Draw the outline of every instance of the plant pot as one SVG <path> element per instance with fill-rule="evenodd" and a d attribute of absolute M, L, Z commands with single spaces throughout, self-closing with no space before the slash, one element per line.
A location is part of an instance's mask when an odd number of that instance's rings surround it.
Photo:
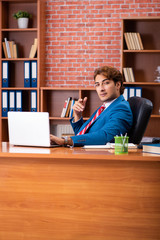
<path fill-rule="evenodd" d="M 18 28 L 28 28 L 28 26 L 29 18 L 18 18 Z"/>

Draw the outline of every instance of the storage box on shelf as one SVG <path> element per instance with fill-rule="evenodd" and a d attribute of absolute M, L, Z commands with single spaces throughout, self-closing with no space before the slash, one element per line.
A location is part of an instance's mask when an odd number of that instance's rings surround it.
<path fill-rule="evenodd" d="M 17 48 L 17 55 L 6 56 L 3 48 L 1 48 L 0 55 L 0 74 L 1 78 L 0 95 L 0 104 L 2 107 L 2 91 L 6 90 L 7 92 L 14 91 L 22 91 L 22 111 L 31 111 L 31 96 L 33 91 L 36 91 L 37 95 L 36 101 L 37 105 L 37 111 L 39 111 L 39 88 L 42 83 L 42 79 L 44 79 L 44 76 L 42 56 L 44 57 L 44 50 L 43 41 L 44 29 L 43 25 L 44 21 L 44 1 L 40 0 L 18 0 L 20 1 L 12 0 L 0 0 L 0 40 L 2 44 L 6 38 L 9 42 L 13 41 Z M 37 84 L 33 86 L 29 87 L 25 87 L 24 82 L 24 62 L 27 61 L 33 62 L 31 61 L 35 60 L 37 64 Z M 28 12 L 33 16 L 29 20 L 29 24 L 28 28 L 22 29 L 18 28 L 17 20 L 13 18 L 13 14 L 19 10 L 23 10 Z M 3 117 L 1 110 L 0 117 L 0 141 L 8 141 L 8 128 L 7 117 Z M 4 61 L 8 62 L 9 66 L 7 70 L 9 73 L 9 86 L 2 86 L 3 77 L 2 75 L 3 71 L 2 64 Z M 34 58 L 29 58 L 31 48 L 35 41 L 36 38 L 38 41 L 37 50 Z"/>
<path fill-rule="evenodd" d="M 159 42 L 160 36 L 160 17 L 154 17 L 138 18 L 128 18 L 122 19 L 122 44 L 121 71 L 124 68 L 130 67 L 133 69 L 135 80 L 135 82 L 127 82 L 125 86 L 138 86 L 142 87 L 142 96 L 151 100 L 153 104 L 153 111 L 147 129 L 145 133 L 146 136 L 156 136 L 160 137 L 160 116 L 159 112 L 160 104 L 160 83 L 155 81 L 155 72 L 158 66 L 160 66 L 160 40 Z M 140 33 L 143 45 L 143 50 L 128 50 L 124 35 L 125 32 Z"/>

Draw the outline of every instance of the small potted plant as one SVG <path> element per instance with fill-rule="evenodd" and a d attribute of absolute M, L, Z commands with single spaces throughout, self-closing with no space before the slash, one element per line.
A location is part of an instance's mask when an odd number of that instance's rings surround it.
<path fill-rule="evenodd" d="M 29 18 L 33 17 L 32 16 L 32 15 L 25 11 L 20 11 L 22 10 L 18 11 L 18 12 L 13 14 L 13 17 L 18 20 L 18 27 L 21 28 L 27 28 L 28 26 Z"/>

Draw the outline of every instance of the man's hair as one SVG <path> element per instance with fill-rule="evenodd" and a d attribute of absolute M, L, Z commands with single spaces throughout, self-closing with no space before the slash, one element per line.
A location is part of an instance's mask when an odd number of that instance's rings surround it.
<path fill-rule="evenodd" d="M 102 75 L 108 79 L 111 80 L 113 80 L 116 85 L 116 81 L 117 83 L 118 81 L 121 82 L 120 93 L 121 94 L 125 93 L 124 92 L 124 88 L 125 89 L 123 85 L 123 77 L 120 71 L 113 67 L 109 66 L 103 66 L 99 68 L 97 68 L 94 72 L 94 81 L 97 75 Z"/>

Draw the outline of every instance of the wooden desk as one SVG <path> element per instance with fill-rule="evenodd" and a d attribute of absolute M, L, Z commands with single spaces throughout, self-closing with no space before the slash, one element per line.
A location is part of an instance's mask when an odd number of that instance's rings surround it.
<path fill-rule="evenodd" d="M 150 240 L 156 240 L 160 239 L 160 157 L 156 155 L 143 154 L 140 150 L 131 152 L 127 155 L 122 155 L 118 156 L 113 153 L 106 150 L 85 150 L 81 148 L 56 148 L 52 149 L 20 148 L 9 147 L 7 143 L 2 143 L 0 151 L 0 240 Z M 28 153 L 24 153 L 27 149 Z"/>

